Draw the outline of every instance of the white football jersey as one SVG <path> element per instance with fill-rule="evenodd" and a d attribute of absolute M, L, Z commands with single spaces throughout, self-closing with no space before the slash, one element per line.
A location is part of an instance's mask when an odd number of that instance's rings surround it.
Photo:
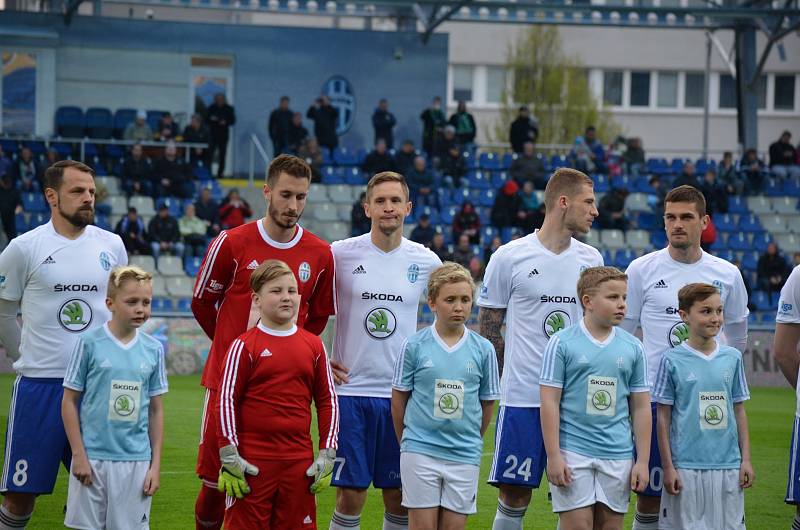
<path fill-rule="evenodd" d="M 637 320 L 642 328 L 644 346 L 649 369 L 648 380 L 654 384 L 663 353 L 688 339 L 688 330 L 678 314 L 678 291 L 687 284 L 701 282 L 713 285 L 719 290 L 722 299 L 725 323 L 740 322 L 746 319 L 749 313 L 747 306 L 748 298 L 740 271 L 728 261 L 703 252 L 700 260 L 691 264 L 682 263 L 673 259 L 666 248 L 645 255 L 634 260 L 627 269 L 628 280 L 626 320 Z"/>
<path fill-rule="evenodd" d="M 336 304 L 335 337 L 331 358 L 349 368 L 349 383 L 337 386 L 338 395 L 390 398 L 394 364 L 405 340 L 416 332 L 419 300 L 425 294 L 430 273 L 441 265 L 439 258 L 426 247 L 403 238 L 399 247 L 388 253 L 376 248 L 368 234 L 332 243 L 336 274 L 335 284 Z"/>
<path fill-rule="evenodd" d="M 81 332 L 103 325 L 110 317 L 105 302 L 109 275 L 112 268 L 127 264 L 127 254 L 120 236 L 90 225 L 86 227 L 82 235 L 73 241 L 55 232 L 51 221 L 12 240 L 0 256 L 0 298 L 11 301 L 20 301 L 23 318 L 19 359 L 12 366 L 25 377 L 64 378 L 68 361 Z"/>
<path fill-rule="evenodd" d="M 776 323 L 787 324 L 800 324 L 800 266 L 796 266 L 790 275 L 781 291 L 776 319 Z M 800 385 L 797 385 L 796 393 L 797 397 L 796 402 L 796 416 L 800 418 Z"/>
<path fill-rule="evenodd" d="M 503 245 L 491 256 L 477 303 L 483 308 L 506 308 L 506 323 L 503 373 L 501 381 L 501 405 L 517 407 L 540 407 L 539 387 L 543 355 L 550 337 L 558 331 L 579 322 L 583 313 L 577 295 L 577 283 L 581 272 L 587 268 L 604 265 L 602 256 L 596 249 L 575 239 L 571 239 L 570 248 L 556 255 L 543 246 L 536 232 Z"/>

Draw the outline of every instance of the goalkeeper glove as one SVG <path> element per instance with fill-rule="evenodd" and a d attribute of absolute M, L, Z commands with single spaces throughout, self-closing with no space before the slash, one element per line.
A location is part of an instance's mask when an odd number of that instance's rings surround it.
<path fill-rule="evenodd" d="M 245 474 L 254 475 L 258 475 L 259 469 L 242 458 L 238 453 L 236 445 L 227 445 L 219 449 L 221 463 L 221 467 L 218 479 L 218 490 L 225 493 L 229 496 L 233 496 L 240 499 L 251 491 L 245 479 Z"/>
<path fill-rule="evenodd" d="M 333 466 L 336 453 L 335 449 L 331 448 L 325 448 L 320 450 L 316 459 L 306 471 L 306 475 L 315 479 L 311 486 L 310 490 L 314 495 L 330 484 L 330 477 L 333 470 Z"/>

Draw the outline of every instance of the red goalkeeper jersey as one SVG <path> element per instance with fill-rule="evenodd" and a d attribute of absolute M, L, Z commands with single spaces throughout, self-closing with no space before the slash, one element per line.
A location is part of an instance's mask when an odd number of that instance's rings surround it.
<path fill-rule="evenodd" d="M 313 448 L 310 436 L 312 399 L 316 405 L 320 448 L 336 448 L 338 435 L 338 405 L 332 377 L 325 349 L 319 337 L 296 327 L 287 331 L 271 330 L 260 324 L 234 340 L 225 358 L 216 408 L 219 420 L 218 434 L 220 447 L 231 444 L 236 445 L 244 457 L 254 459 L 298 459 L 313 457 Z"/>
<path fill-rule="evenodd" d="M 276 259 L 286 262 L 295 274 L 301 299 L 297 320 L 298 325 L 315 334 L 323 332 L 329 316 L 335 313 L 333 297 L 334 271 L 333 258 L 329 244 L 298 225 L 294 238 L 286 243 L 276 242 L 268 236 L 260 219 L 221 233 L 211 242 L 197 276 L 192 301 L 192 311 L 197 321 L 213 342 L 202 376 L 201 385 L 213 390 L 218 389 L 223 358 L 233 340 L 258 322 L 258 312 L 252 305 L 250 279 L 252 271 L 265 260 Z"/>

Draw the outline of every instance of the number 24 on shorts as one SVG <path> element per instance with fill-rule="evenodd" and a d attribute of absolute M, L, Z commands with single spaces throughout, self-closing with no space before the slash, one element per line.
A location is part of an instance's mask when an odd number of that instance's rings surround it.
<path fill-rule="evenodd" d="M 505 462 L 508 466 L 503 474 L 503 478 L 513 479 L 517 479 L 517 477 L 522 477 L 526 482 L 530 481 L 532 473 L 531 470 L 532 462 L 532 458 L 528 457 L 521 461 L 520 463 L 516 455 L 510 454 L 506 457 Z"/>

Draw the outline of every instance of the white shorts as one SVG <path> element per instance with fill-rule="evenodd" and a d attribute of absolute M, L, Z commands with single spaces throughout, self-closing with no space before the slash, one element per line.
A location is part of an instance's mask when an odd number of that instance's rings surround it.
<path fill-rule="evenodd" d="M 683 483 L 683 490 L 677 495 L 670 495 L 664 487 L 661 499 L 659 529 L 664 530 L 744 530 L 744 494 L 739 485 L 739 469 L 717 470 L 701 470 L 677 469 Z"/>
<path fill-rule="evenodd" d="M 401 452 L 400 462 L 402 489 L 402 506 L 412 509 L 432 508 L 440 506 L 459 514 L 472 514 L 476 512 L 476 500 L 478 484 L 479 466 L 442 460 L 415 453 Z"/>
<path fill-rule="evenodd" d="M 73 474 L 69 475 L 67 507 L 64 525 L 69 528 L 84 530 L 94 530 L 104 528 L 118 530 L 149 530 L 151 501 L 153 497 L 144 495 L 143 488 L 146 475 L 150 465 L 150 461 L 110 461 L 89 459 L 92 470 L 92 483 L 89 487 L 81 484 Z"/>
<path fill-rule="evenodd" d="M 616 460 L 592 458 L 562 449 L 561 454 L 571 472 L 572 482 L 569 486 L 561 487 L 550 484 L 553 512 L 557 513 L 569 511 L 601 503 L 617 513 L 627 513 L 630 496 L 630 476 L 633 465 L 633 459 Z"/>

